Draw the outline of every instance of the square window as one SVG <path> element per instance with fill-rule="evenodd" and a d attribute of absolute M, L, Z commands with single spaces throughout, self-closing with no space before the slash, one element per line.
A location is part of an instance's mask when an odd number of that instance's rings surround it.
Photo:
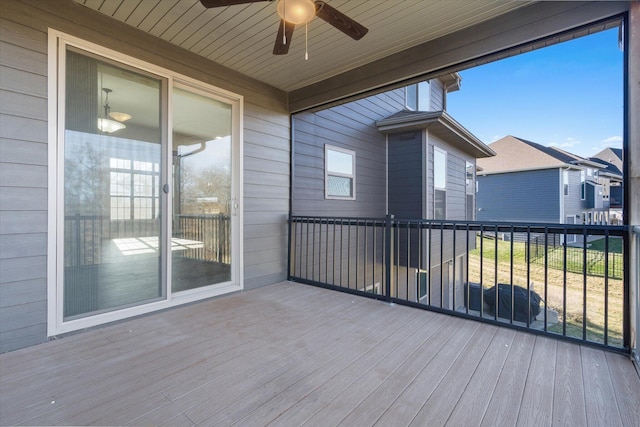
<path fill-rule="evenodd" d="M 334 199 L 355 200 L 355 152 L 350 150 L 325 145 L 325 198 L 330 199 Z"/>

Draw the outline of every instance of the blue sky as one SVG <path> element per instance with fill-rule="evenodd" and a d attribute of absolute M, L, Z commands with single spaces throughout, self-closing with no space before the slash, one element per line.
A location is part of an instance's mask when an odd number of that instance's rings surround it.
<path fill-rule="evenodd" d="M 506 135 L 511 135 L 549 146 L 553 145 L 587 158 L 608 146 L 622 148 L 623 114 L 623 54 L 618 45 L 618 29 L 613 29 L 460 72 L 462 79 L 461 90 L 448 94 L 447 111 L 460 123 L 484 142 L 488 144 Z"/>

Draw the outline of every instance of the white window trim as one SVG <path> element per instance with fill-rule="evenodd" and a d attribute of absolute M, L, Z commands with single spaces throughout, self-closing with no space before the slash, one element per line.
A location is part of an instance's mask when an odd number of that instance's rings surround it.
<path fill-rule="evenodd" d="M 49 28 L 48 33 L 48 181 L 48 205 L 47 282 L 47 333 L 49 337 L 111 322 L 240 290 L 244 288 L 243 261 L 243 203 L 243 148 L 243 96 L 208 84 L 74 36 Z M 64 152 L 61 141 L 64 141 L 65 115 L 64 95 L 66 91 L 64 62 L 60 61 L 69 45 L 131 67 L 146 71 L 166 80 L 168 91 L 168 109 L 166 121 L 162 125 L 169 136 L 172 130 L 171 89 L 175 87 L 187 88 L 191 91 L 203 93 L 212 98 L 232 105 L 232 154 L 233 162 L 232 211 L 236 223 L 232 225 L 232 240 L 235 244 L 232 255 L 235 265 L 232 269 L 232 278 L 230 282 L 187 291 L 176 297 L 167 289 L 167 299 L 77 319 L 64 321 L 63 314 L 63 239 L 57 236 L 64 223 L 63 206 L 62 166 L 64 162 Z M 171 264 L 166 256 L 163 262 L 167 277 L 171 277 Z M 165 176 L 170 176 L 171 163 L 165 159 Z M 170 248 L 170 238 L 167 234 L 165 244 Z M 167 216 L 171 217 L 171 206 L 167 206 Z M 171 154 L 166 150 L 165 157 Z"/>
<path fill-rule="evenodd" d="M 448 155 L 447 151 L 441 148 L 435 146 L 433 147 L 434 151 L 433 159 L 434 169 L 434 189 L 446 190 L 447 188 L 447 167 Z M 438 187 L 436 186 L 435 173 L 435 155 L 436 151 L 440 153 L 444 154 L 445 162 L 445 182 L 444 187 Z"/>
<path fill-rule="evenodd" d="M 431 88 L 431 80 L 426 80 L 418 83 L 417 96 L 417 106 L 419 111 L 432 111 Z M 426 99 L 427 105 L 422 105 L 420 101 L 422 99 Z"/>
<path fill-rule="evenodd" d="M 409 85 L 405 86 L 405 107 L 409 110 L 413 111 L 417 111 L 419 107 L 419 88 L 417 83 L 416 83 Z M 416 105 L 414 106 L 409 104 L 408 99 L 409 101 L 409 89 L 414 87 L 415 91 L 415 95 Z"/>
<path fill-rule="evenodd" d="M 352 201 L 356 200 L 356 151 L 346 149 L 326 144 L 324 152 L 325 157 L 324 166 L 324 177 L 325 199 L 332 200 L 345 200 Z M 347 174 L 335 172 L 329 173 L 328 164 L 328 151 L 335 151 L 350 155 L 352 158 L 352 174 Z M 348 197 L 329 195 L 328 182 L 329 176 L 333 176 L 349 178 L 352 180 L 352 195 Z"/>
<path fill-rule="evenodd" d="M 445 195 L 445 220 L 448 212 L 448 207 L 447 182 L 448 184 L 447 175 L 448 155 L 447 151 L 443 149 L 433 145 L 433 172 L 432 176 L 433 180 L 433 217 L 435 220 L 435 213 L 436 209 L 435 204 L 436 190 L 444 191 Z M 440 153 L 444 154 L 444 160 L 445 170 L 444 181 L 445 179 L 444 187 L 440 187 L 436 186 L 435 171 L 435 167 L 436 151 Z M 465 171 L 465 177 L 466 175 L 466 169 Z"/>

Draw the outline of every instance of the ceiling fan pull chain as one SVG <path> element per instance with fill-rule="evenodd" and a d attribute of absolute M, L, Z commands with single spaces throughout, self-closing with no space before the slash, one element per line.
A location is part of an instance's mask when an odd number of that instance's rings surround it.
<path fill-rule="evenodd" d="M 283 15 L 284 15 L 282 19 L 284 20 L 286 16 L 286 0 L 283 0 Z M 287 43 L 286 35 L 286 31 L 283 31 L 283 45 L 286 45 Z M 285 25 L 287 24 L 282 23 Z"/>

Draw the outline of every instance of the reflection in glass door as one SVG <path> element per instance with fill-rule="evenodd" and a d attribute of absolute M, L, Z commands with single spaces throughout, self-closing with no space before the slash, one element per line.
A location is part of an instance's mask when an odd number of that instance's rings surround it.
<path fill-rule="evenodd" d="M 161 271 L 161 217 L 160 188 L 162 164 L 161 95 L 162 80 L 108 63 L 69 49 L 66 54 L 66 105 L 64 143 L 64 260 L 63 319 L 70 320 L 166 298 Z"/>
<path fill-rule="evenodd" d="M 173 177 L 171 276 L 171 292 L 178 292 L 231 281 L 232 147 L 231 135 L 232 119 L 231 105 L 219 101 L 203 93 L 197 93 L 177 86 L 173 91 L 172 103 L 173 109 L 173 147 L 172 151 Z"/>

